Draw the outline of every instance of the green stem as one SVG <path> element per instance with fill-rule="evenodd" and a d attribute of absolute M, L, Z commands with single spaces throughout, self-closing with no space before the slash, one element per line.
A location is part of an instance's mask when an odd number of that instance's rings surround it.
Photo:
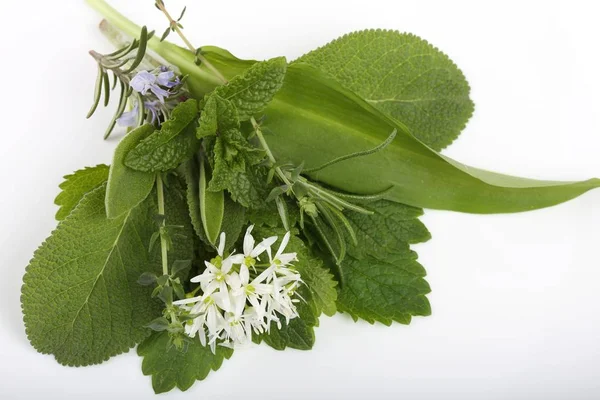
<path fill-rule="evenodd" d="M 259 124 L 257 122 L 253 116 L 250 120 L 257 136 L 262 147 L 265 151 L 268 157 L 272 164 L 276 165 L 276 160 L 265 139 Z M 275 170 L 278 175 L 287 186 L 291 188 L 292 184 L 287 177 L 283 171 L 280 167 L 275 167 Z"/>
<path fill-rule="evenodd" d="M 164 198 L 163 183 L 162 178 L 160 172 L 156 176 L 157 195 L 158 205 L 158 211 L 159 215 L 164 216 L 165 214 L 165 203 Z M 168 275 L 168 250 L 166 238 L 165 238 L 161 231 L 160 237 L 161 243 L 161 251 L 162 265 L 163 275 Z M 166 221 L 164 218 L 160 228 L 162 232 L 166 225 Z"/>
<path fill-rule="evenodd" d="M 158 37 L 155 36 L 148 41 L 148 47 L 172 64 L 177 65 L 182 71 L 190 71 L 197 68 L 196 76 L 205 80 L 206 84 L 215 86 L 223 83 L 221 79 L 213 73 L 204 70 L 197 67 L 193 60 L 193 54 L 191 57 L 188 51 L 165 41 L 161 42 Z M 89 5 L 98 12 L 103 15 L 108 22 L 127 35 L 131 37 L 138 37 L 142 28 L 125 17 L 103 0 L 85 0 Z"/>

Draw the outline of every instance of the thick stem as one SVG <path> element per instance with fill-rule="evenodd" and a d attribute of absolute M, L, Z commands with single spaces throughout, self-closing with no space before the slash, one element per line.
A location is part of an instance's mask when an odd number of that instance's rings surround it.
<path fill-rule="evenodd" d="M 160 229 L 161 229 L 160 239 L 161 241 L 161 251 L 162 265 L 163 275 L 168 275 L 168 248 L 166 239 L 162 232 L 166 225 L 166 220 L 163 218 Z M 160 172 L 156 176 L 157 197 L 158 205 L 158 212 L 161 216 L 165 217 L 165 203 L 164 198 L 163 183 L 162 178 Z"/>
<path fill-rule="evenodd" d="M 221 79 L 211 71 L 211 72 L 198 68 L 193 60 L 193 53 L 191 57 L 187 51 L 173 44 L 166 42 L 162 42 L 155 36 L 148 41 L 148 47 L 170 63 L 175 65 L 184 71 L 190 71 L 195 70 L 195 76 L 205 81 L 208 86 L 213 85 L 219 85 L 223 83 Z M 103 0 L 85 0 L 88 4 L 102 15 L 111 24 L 119 30 L 131 37 L 138 37 L 142 28 L 125 17 Z"/>

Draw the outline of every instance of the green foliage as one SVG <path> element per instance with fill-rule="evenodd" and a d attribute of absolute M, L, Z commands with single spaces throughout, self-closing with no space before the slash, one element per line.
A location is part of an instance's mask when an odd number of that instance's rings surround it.
<path fill-rule="evenodd" d="M 247 121 L 253 116 L 262 111 L 266 105 L 270 102 L 282 85 L 284 80 L 287 67 L 287 63 L 285 57 L 278 57 L 262 62 L 258 62 L 254 64 L 242 74 L 235 77 L 227 84 L 219 87 L 215 90 L 215 94 L 232 101 L 238 111 L 240 121 Z"/>
<path fill-rule="evenodd" d="M 128 133 L 121 141 L 118 145 L 115 151 L 110 169 L 106 193 L 106 213 L 109 218 L 115 218 L 129 211 L 143 201 L 148 195 L 154 186 L 155 178 L 154 174 L 135 170 L 125 165 L 124 161 L 127 154 L 143 140 L 155 130 L 151 124 L 146 124 Z"/>
<path fill-rule="evenodd" d="M 348 252 L 356 257 L 360 258 L 367 254 L 376 256 L 387 251 L 403 250 L 408 249 L 408 245 L 427 241 L 432 237 L 427 229 L 418 219 L 424 212 L 420 209 L 385 200 L 380 200 L 366 206 L 366 208 L 375 212 L 371 216 L 355 212 L 346 212 L 345 215 L 350 222 L 356 234 L 358 245 L 349 247 Z"/>
<path fill-rule="evenodd" d="M 189 389 L 195 381 L 205 379 L 211 370 L 215 371 L 220 368 L 224 360 L 230 358 L 234 352 L 230 349 L 217 345 L 216 354 L 211 353 L 210 348 L 202 346 L 197 338 L 191 340 L 185 350 L 179 350 L 173 346 L 168 347 L 169 343 L 169 337 L 168 332 L 156 332 L 138 346 L 137 353 L 143 358 L 142 367 L 143 375 L 152 375 L 152 385 L 156 394 L 167 392 L 176 387 L 183 391 Z"/>
<path fill-rule="evenodd" d="M 301 57 L 297 62 L 305 62 L 328 74 L 345 86 L 358 94 L 375 107 L 404 123 L 414 135 L 433 148 L 439 150 L 449 145 L 460 133 L 473 113 L 474 105 L 469 96 L 470 88 L 463 74 L 447 56 L 424 40 L 411 34 L 384 30 L 366 30 L 348 34 L 328 44 Z"/>
<path fill-rule="evenodd" d="M 83 197 L 77 206 L 35 253 L 25 275 L 21 298 L 27 335 L 33 346 L 40 352 L 53 354 L 61 364 L 77 366 L 101 363 L 110 357 L 126 351 L 144 339 L 150 332 L 143 327 L 161 314 L 161 304 L 151 298 L 151 288 L 136 283 L 144 271 L 158 273 L 161 269 L 158 251 L 148 255 L 148 244 L 156 228 L 153 217 L 158 209 L 153 196 L 115 219 L 107 219 L 104 206 L 105 190 L 104 184 Z M 185 206 L 175 191 L 169 191 L 166 196 L 167 204 L 166 214 L 170 224 L 183 226 L 181 233 L 187 236 L 174 242 L 170 255 L 174 259 L 191 259 L 193 255 L 191 234 Z"/>
<path fill-rule="evenodd" d="M 59 186 L 62 191 L 55 199 L 54 203 L 60 207 L 56 214 L 55 218 L 59 221 L 63 221 L 76 206 L 86 193 L 91 191 L 108 180 L 109 166 L 102 164 L 94 167 L 89 167 L 76 171 L 72 174 L 64 176 L 64 181 Z"/>
<path fill-rule="evenodd" d="M 211 245 L 215 246 L 217 240 L 222 230 L 221 229 L 225 210 L 224 207 L 224 191 L 208 191 L 207 188 L 210 171 L 207 171 L 208 163 L 201 161 L 200 169 L 199 188 L 199 194 L 200 200 L 199 204 L 200 208 L 200 214 L 205 234 Z"/>
<path fill-rule="evenodd" d="M 417 254 L 410 250 L 409 245 L 430 240 L 430 234 L 418 218 L 422 214 L 422 210 L 388 201 L 380 200 L 366 206 L 375 213 L 368 215 L 348 211 L 346 215 L 357 237 L 357 245 L 348 247 L 348 255 L 341 265 L 343 283 L 340 288 L 337 305 L 340 311 L 349 313 L 354 319 L 361 318 L 371 323 L 378 321 L 388 325 L 394 321 L 405 324 L 410 323 L 412 316 L 426 316 L 431 314 L 429 303 L 425 295 L 430 292 L 429 284 L 423 279 L 426 274 L 424 269 L 417 261 Z"/>
<path fill-rule="evenodd" d="M 380 258 L 368 255 L 361 259 L 357 259 L 351 256 L 346 257 L 342 265 L 344 276 L 344 283 L 340 290 L 337 304 L 339 311 L 349 313 L 354 320 L 361 318 L 371 323 L 378 321 L 389 326 L 394 321 L 404 324 L 409 324 L 412 316 L 425 316 L 430 315 L 431 311 L 429 303 L 425 295 L 430 292 L 429 286 L 423 278 L 426 274 L 424 269 L 416 260 L 416 253 L 408 250 L 400 250 L 395 252 L 390 251 L 379 255 Z"/>
<path fill-rule="evenodd" d="M 263 167 L 256 167 L 264 158 L 264 152 L 250 144 L 240 131 L 240 124 L 236 108 L 231 101 L 218 97 L 214 97 L 218 105 L 218 113 L 217 117 L 219 135 L 204 145 L 209 148 L 209 153 L 213 169 L 212 176 L 208 186 L 208 191 L 217 191 L 228 190 L 233 200 L 248 208 L 261 208 L 267 195 L 266 180 L 266 174 Z"/>
<path fill-rule="evenodd" d="M 269 333 L 258 336 L 254 341 L 263 341 L 276 350 L 283 350 L 287 348 L 291 348 L 299 350 L 311 350 L 314 344 L 315 340 L 314 326 L 318 326 L 318 320 L 313 309 L 311 309 L 310 292 L 304 288 L 300 288 L 298 292 L 303 298 L 309 302 L 300 301 L 296 305 L 299 317 L 294 318 L 287 322 L 284 317 L 280 317 L 281 328 L 279 329 L 276 323 L 272 321 Z"/>
<path fill-rule="evenodd" d="M 132 169 L 147 172 L 165 172 L 176 168 L 182 163 L 190 158 L 198 150 L 200 143 L 195 137 L 198 112 L 198 105 L 196 100 L 190 99 L 182 103 L 178 104 L 172 112 L 171 118 L 163 123 L 160 130 L 153 133 L 141 142 L 126 155 L 125 164 Z"/>

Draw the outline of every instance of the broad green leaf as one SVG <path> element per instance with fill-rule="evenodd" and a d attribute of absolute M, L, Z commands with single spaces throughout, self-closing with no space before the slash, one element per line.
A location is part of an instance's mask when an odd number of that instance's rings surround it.
<path fill-rule="evenodd" d="M 390 200 L 417 207 L 477 213 L 501 213 L 527 211 L 559 204 L 600 186 L 600 179 L 575 182 L 536 181 L 489 172 L 464 165 L 436 152 L 414 137 L 403 123 L 377 109 L 353 92 L 345 88 L 325 74 L 305 63 L 295 63 L 288 66 L 282 87 L 263 112 L 268 117 L 262 126 L 274 133 L 267 140 L 278 160 L 299 164 L 304 161 L 306 168 L 314 168 L 341 156 L 370 149 L 384 141 L 396 129 L 398 133 L 394 142 L 383 151 L 363 158 L 348 160 L 313 174 L 313 178 L 350 193 L 367 194 L 377 193 L 390 189 L 386 196 Z M 220 84 L 206 67 L 196 68 L 193 53 L 172 44 L 150 39 L 149 46 L 168 61 L 176 65 L 189 76 L 187 81 L 190 92 L 199 99 Z M 240 60 L 223 50 L 212 48 L 204 54 L 229 80 L 253 65 L 253 61 Z M 139 27 L 110 10 L 103 8 L 106 17 L 119 28 L 132 34 L 139 31 Z"/>
<path fill-rule="evenodd" d="M 416 253 L 409 250 L 404 249 L 396 252 L 388 252 L 379 255 L 381 259 L 368 255 L 361 259 L 357 259 L 349 255 L 344 260 L 341 267 L 344 275 L 344 280 L 339 292 L 338 303 L 338 310 L 350 314 L 354 320 L 361 318 L 371 323 L 378 321 L 389 326 L 393 321 L 405 324 L 410 324 L 412 316 L 426 316 L 431 314 L 430 305 L 425 295 L 430 292 L 430 287 L 423 278 L 426 274 L 424 269 L 416 260 Z"/>
<path fill-rule="evenodd" d="M 431 313 L 430 307 L 425 295 L 431 290 L 424 279 L 425 271 L 417 261 L 417 254 L 410 250 L 410 244 L 424 242 L 430 239 L 430 235 L 425 227 L 417 218 L 422 215 L 422 210 L 388 201 L 380 200 L 364 206 L 374 212 L 371 216 L 354 212 L 345 213 L 356 235 L 357 245 L 348 245 L 348 255 L 341 264 L 342 282 L 339 288 L 338 310 L 349 313 L 354 319 L 361 318 L 371 323 L 378 321 L 388 325 L 394 321 L 406 324 L 410 323 L 412 316 L 425 316 Z"/>
<path fill-rule="evenodd" d="M 244 122 L 263 110 L 280 88 L 284 81 L 287 64 L 285 57 L 278 57 L 262 62 L 258 62 L 252 65 L 248 70 L 232 79 L 228 84 L 218 87 L 214 92 L 224 98 L 233 102 L 238 111 L 240 120 Z"/>
<path fill-rule="evenodd" d="M 156 248 L 152 255 L 148 254 L 148 244 L 156 228 L 153 217 L 158 210 L 153 196 L 117 218 L 107 219 L 104 206 L 105 190 L 104 184 L 83 197 L 77 206 L 35 253 L 26 271 L 21 298 L 27 336 L 35 348 L 42 353 L 53 354 L 59 363 L 74 366 L 97 364 L 126 351 L 144 339 L 150 333 L 144 326 L 161 315 L 162 304 L 151 297 L 152 287 L 139 285 L 138 280 L 144 272 L 161 273 L 160 253 Z M 173 259 L 191 259 L 193 255 L 191 232 L 184 203 L 177 194 L 167 191 L 166 196 L 166 213 L 169 224 L 185 226 L 179 233 L 185 235 L 174 242 L 169 256 Z"/>
<path fill-rule="evenodd" d="M 201 160 L 199 182 L 200 212 L 205 234 L 211 245 L 215 246 L 217 240 L 221 232 L 224 214 L 224 192 L 220 191 L 216 192 L 207 190 L 209 177 L 207 177 L 209 170 L 207 173 L 207 163 Z"/>
<path fill-rule="evenodd" d="M 373 216 L 354 212 L 349 212 L 345 214 L 356 234 L 358 246 L 349 246 L 348 251 L 356 257 L 360 258 L 367 254 L 376 256 L 387 251 L 395 251 L 399 249 L 408 250 L 408 245 L 427 241 L 432 237 L 427 229 L 418 219 L 424 212 L 420 209 L 384 200 L 381 200 L 364 206 L 374 212 Z"/>
<path fill-rule="evenodd" d="M 146 172 L 165 172 L 176 168 L 182 163 L 187 160 L 198 150 L 200 143 L 196 138 L 196 122 L 198 114 L 197 100 L 190 99 L 174 107 L 171 118 L 163 123 L 160 130 L 155 131 L 128 153 L 124 164 L 133 169 Z"/>
<path fill-rule="evenodd" d="M 365 30 L 345 35 L 316 50 L 312 51 L 296 60 L 311 65 L 328 74 L 349 89 L 355 92 L 375 107 L 404 123 L 414 135 L 432 148 L 439 150 L 449 145 L 460 133 L 473 113 L 474 105 L 469 96 L 470 88 L 463 74 L 447 56 L 426 41 L 412 34 L 386 30 Z"/>
<path fill-rule="evenodd" d="M 59 186 L 62 191 L 55 199 L 54 203 L 60 207 L 55 218 L 59 221 L 64 220 L 75 207 L 84 195 L 107 181 L 109 170 L 108 166 L 102 164 L 94 167 L 89 167 L 76 171 L 72 174 L 64 176 L 64 181 Z"/>
<path fill-rule="evenodd" d="M 196 381 L 205 379 L 210 372 L 218 370 L 225 359 L 229 359 L 233 353 L 231 349 L 221 346 L 217 346 L 215 355 L 211 352 L 210 348 L 202 346 L 197 338 L 192 340 L 185 351 L 181 351 L 172 346 L 168 348 L 169 337 L 167 332 L 154 333 L 138 346 L 137 353 L 143 358 L 142 367 L 143 375 L 152 375 L 152 385 L 156 394 L 167 392 L 176 387 L 183 391 L 189 389 Z"/>
<path fill-rule="evenodd" d="M 146 124 L 128 133 L 120 142 L 115 150 L 109 174 L 106 192 L 106 213 L 109 218 L 115 218 L 129 211 L 144 200 L 153 188 L 155 180 L 155 174 L 133 170 L 124 164 L 125 157 L 138 143 L 150 135 L 154 130 L 152 125 Z"/>
<path fill-rule="evenodd" d="M 310 350 L 314 346 L 315 338 L 314 328 L 319 322 L 310 308 L 306 303 L 300 302 L 296 306 L 300 317 L 293 318 L 287 323 L 284 317 L 280 317 L 281 328 L 279 329 L 275 322 L 271 323 L 270 333 L 261 335 L 258 339 L 263 341 L 271 347 L 277 350 L 284 350 L 287 348 L 291 348 L 299 350 Z"/>
<path fill-rule="evenodd" d="M 245 216 L 246 209 L 238 203 L 233 201 L 229 195 L 225 192 L 224 215 L 221 231 L 226 233 L 226 243 L 225 250 L 227 251 L 233 248 L 247 222 L 246 215 Z"/>

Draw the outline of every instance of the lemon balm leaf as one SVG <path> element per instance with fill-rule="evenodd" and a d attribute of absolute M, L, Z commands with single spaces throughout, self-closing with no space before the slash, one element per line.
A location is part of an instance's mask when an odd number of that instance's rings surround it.
<path fill-rule="evenodd" d="M 59 186 L 61 191 L 55 199 L 55 204 L 60 207 L 56 214 L 56 219 L 60 221 L 64 220 L 80 201 L 84 195 L 106 182 L 108 178 L 109 168 L 107 165 L 101 164 L 94 167 L 88 167 L 77 171 L 64 177 L 65 180 Z"/>

